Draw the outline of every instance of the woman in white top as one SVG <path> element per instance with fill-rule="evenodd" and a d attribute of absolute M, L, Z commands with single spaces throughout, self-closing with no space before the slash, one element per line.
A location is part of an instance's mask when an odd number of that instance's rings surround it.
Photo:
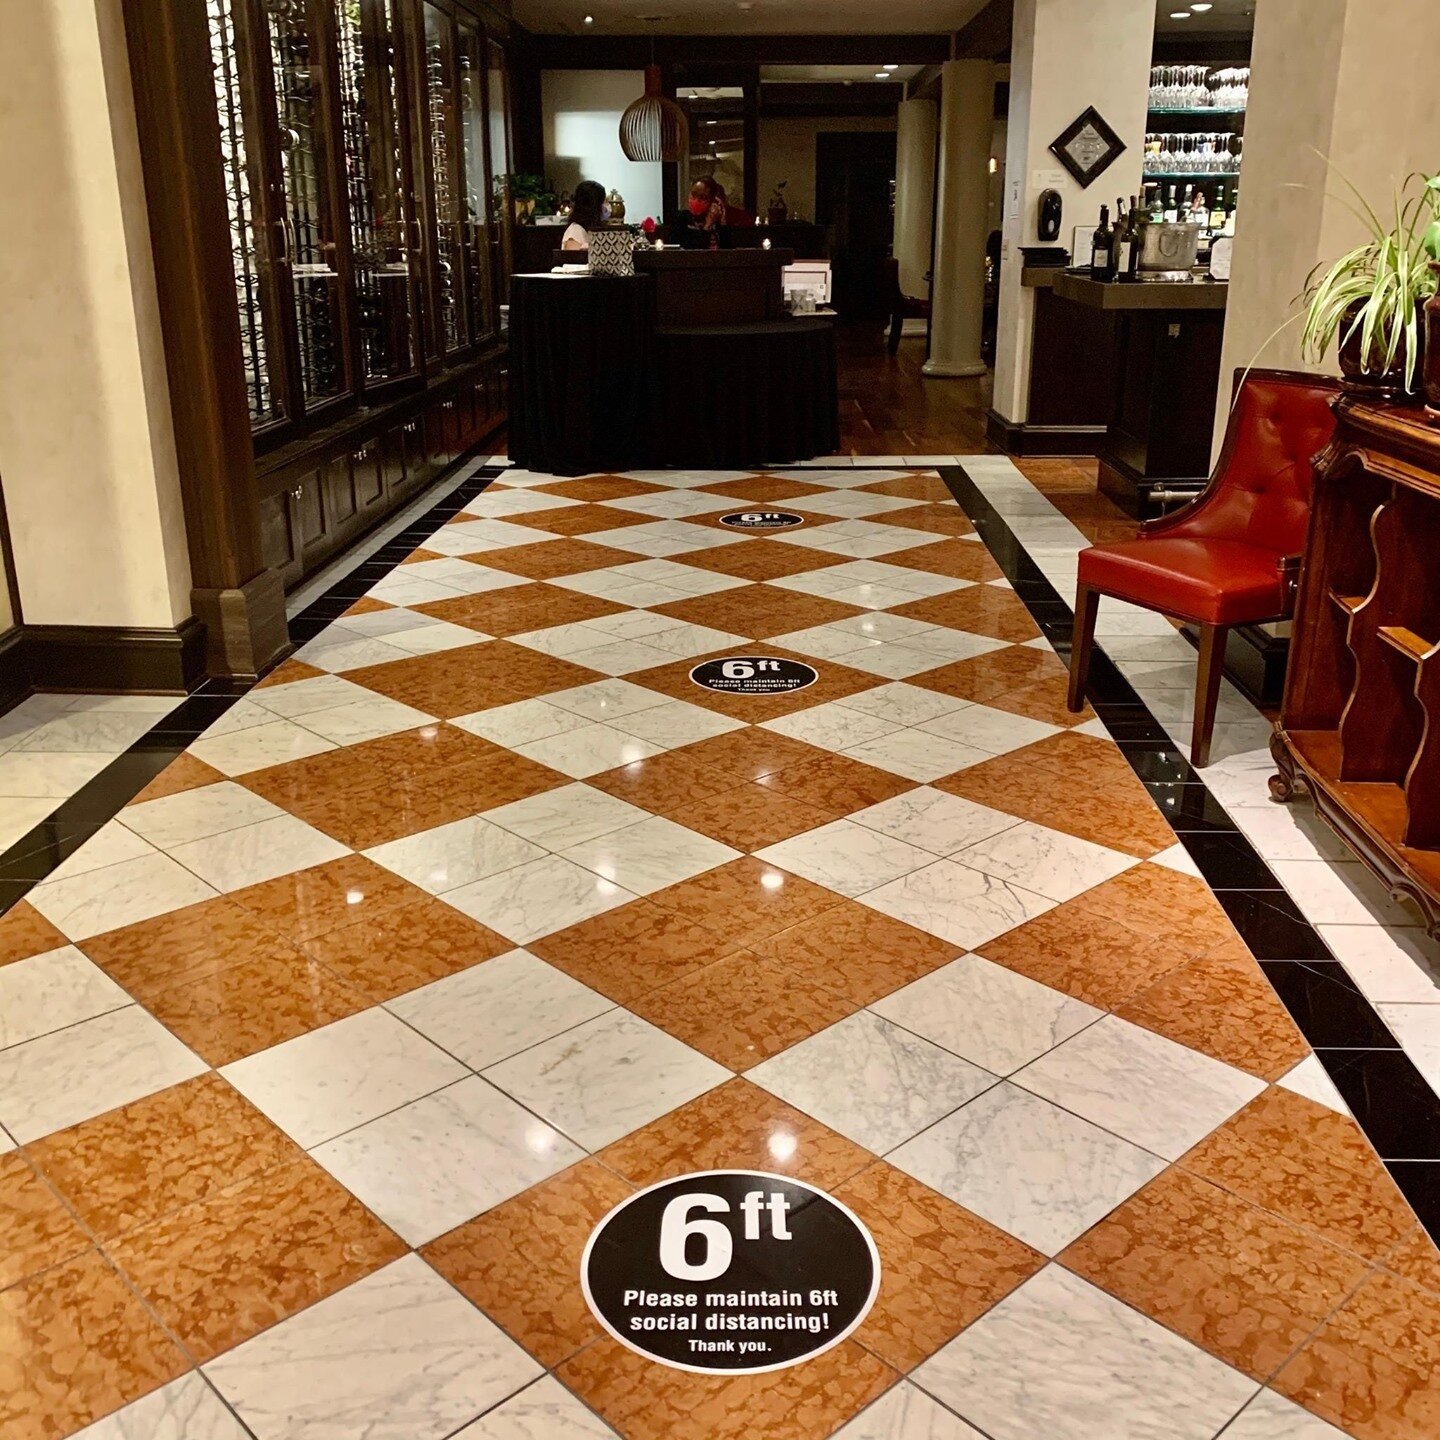
<path fill-rule="evenodd" d="M 563 234 L 561 246 L 563 250 L 588 251 L 590 231 L 601 229 L 608 217 L 608 207 L 605 203 L 605 189 L 597 182 L 586 180 L 577 185 L 573 195 L 571 221 Z"/>

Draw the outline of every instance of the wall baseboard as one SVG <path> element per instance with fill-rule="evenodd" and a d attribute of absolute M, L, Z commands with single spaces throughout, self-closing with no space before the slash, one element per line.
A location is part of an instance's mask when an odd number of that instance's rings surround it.
<path fill-rule="evenodd" d="M 1034 425 L 1011 421 L 991 408 L 986 415 L 987 439 L 1009 455 L 1029 458 L 1087 456 L 1097 456 L 1108 432 L 1108 426 L 1071 426 Z"/>
<path fill-rule="evenodd" d="M 188 693 L 206 677 L 205 625 L 192 616 L 174 628 L 20 625 L 0 638 L 0 705 L 12 704 L 34 691 L 63 691 L 107 693 Z"/>

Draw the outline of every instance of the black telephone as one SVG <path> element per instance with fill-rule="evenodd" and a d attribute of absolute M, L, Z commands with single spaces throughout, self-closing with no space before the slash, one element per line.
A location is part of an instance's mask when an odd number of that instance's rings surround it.
<path fill-rule="evenodd" d="M 1051 188 L 1043 191 L 1040 196 L 1037 225 L 1038 239 L 1043 242 L 1052 242 L 1058 239 L 1061 227 L 1063 208 L 1062 197 L 1057 190 Z"/>

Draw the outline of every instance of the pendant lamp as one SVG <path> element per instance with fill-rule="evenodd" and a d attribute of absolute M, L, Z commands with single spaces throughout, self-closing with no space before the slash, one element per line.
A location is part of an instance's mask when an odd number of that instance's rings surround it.
<path fill-rule="evenodd" d="M 652 63 L 645 69 L 645 94 L 626 109 L 620 120 L 619 135 L 622 152 L 630 161 L 677 162 L 688 153 L 689 131 L 687 115 L 677 104 L 663 93 L 662 69 Z"/>

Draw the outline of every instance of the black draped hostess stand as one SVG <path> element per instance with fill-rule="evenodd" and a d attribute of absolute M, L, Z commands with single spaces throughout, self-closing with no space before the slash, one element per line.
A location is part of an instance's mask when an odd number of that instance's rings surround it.
<path fill-rule="evenodd" d="M 780 297 L 780 270 L 789 252 L 667 252 L 637 256 L 642 272 L 631 278 L 521 274 L 512 279 L 510 322 L 511 374 L 510 457 L 517 466 L 547 472 L 576 474 L 666 465 L 730 468 L 785 463 L 834 452 L 840 443 L 834 329 L 826 317 L 786 317 Z"/>

